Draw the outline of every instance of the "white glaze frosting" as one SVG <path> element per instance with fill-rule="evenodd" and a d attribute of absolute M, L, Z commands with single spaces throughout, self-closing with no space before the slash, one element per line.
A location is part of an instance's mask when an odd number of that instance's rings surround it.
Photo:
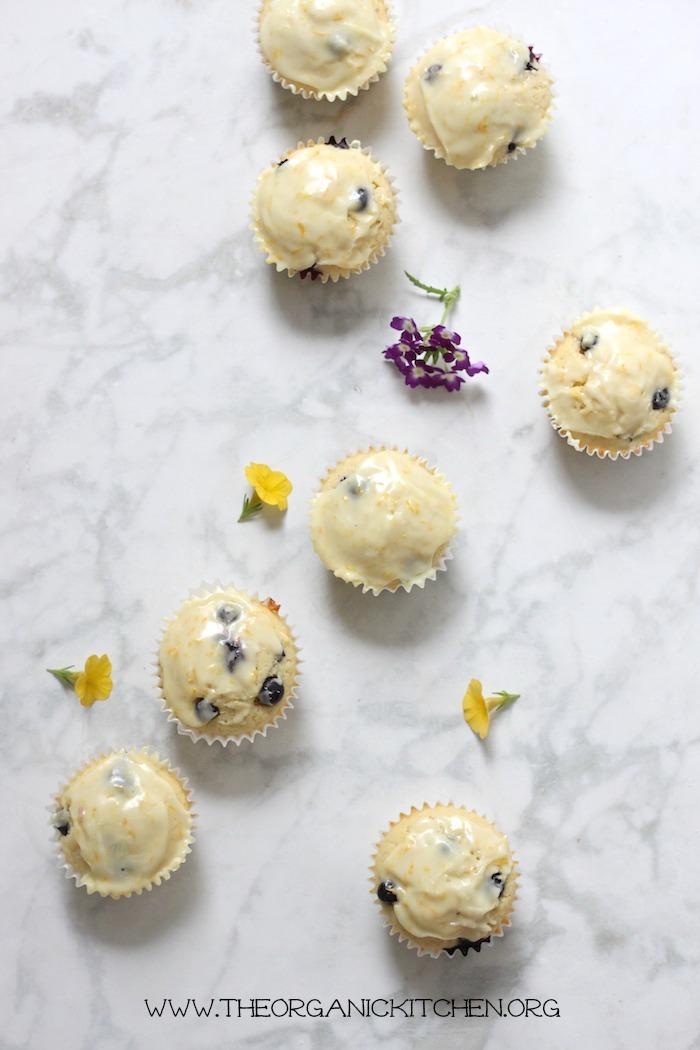
<path fill-rule="evenodd" d="M 68 830 L 60 836 L 59 843 L 66 859 L 79 876 L 78 883 L 105 896 L 123 896 L 149 888 L 164 875 L 179 866 L 188 852 L 191 839 L 191 815 L 185 790 L 173 772 L 155 756 L 142 752 L 121 751 L 101 758 L 78 773 L 57 798 L 57 808 L 53 823 Z"/>
<path fill-rule="evenodd" d="M 663 428 L 676 406 L 679 392 L 679 378 L 671 355 L 644 321 L 623 311 L 597 310 L 578 319 L 552 350 L 542 369 L 543 386 L 550 414 L 559 427 L 571 432 L 632 441 Z"/>
<path fill-rule="evenodd" d="M 299 271 L 314 266 L 324 269 L 356 270 L 367 264 L 388 240 L 395 220 L 394 195 L 388 180 L 378 164 L 359 148 L 341 148 L 322 143 L 298 148 L 281 163 L 265 170 L 259 178 L 254 201 L 256 227 L 262 246 L 279 270 Z"/>
<path fill-rule="evenodd" d="M 310 526 L 313 544 L 323 563 L 343 580 L 373 590 L 407 588 L 433 577 L 449 542 L 456 530 L 455 498 L 445 479 L 408 454 L 392 450 L 379 450 L 354 456 L 339 464 L 331 473 L 312 503 Z"/>
<path fill-rule="evenodd" d="M 392 46 L 392 27 L 382 0 L 265 0 L 261 9 L 259 33 L 261 50 L 272 68 L 286 81 L 295 87 L 329 99 L 342 98 L 355 92 L 373 77 L 385 70 Z"/>
<path fill-rule="evenodd" d="M 287 703 L 294 684 L 297 651 L 291 633 L 275 608 L 240 591 L 230 589 L 217 591 L 187 601 L 168 624 L 162 637 L 159 653 L 162 690 L 170 710 L 185 725 L 206 735 L 242 734 L 271 722 Z M 274 704 L 259 703 L 259 699 L 268 679 L 282 684 L 284 695 Z"/>
<path fill-rule="evenodd" d="M 423 810 L 403 819 L 397 827 L 391 847 L 383 854 L 377 875 L 383 880 L 390 879 L 397 901 L 392 905 L 395 921 L 407 932 L 415 938 L 435 938 L 448 943 L 463 939 L 475 941 L 488 936 L 501 926 L 505 914 L 500 905 L 503 888 L 514 867 L 506 837 L 477 815 L 449 807 L 441 807 L 429 811 Z"/>
<path fill-rule="evenodd" d="M 525 44 L 489 28 L 479 27 L 462 31 L 442 39 L 423 56 L 411 72 L 406 86 L 405 103 L 412 129 L 426 145 L 454 167 L 471 169 L 483 168 L 507 160 L 511 153 L 534 145 L 544 133 L 548 122 L 552 99 L 551 80 Z"/>

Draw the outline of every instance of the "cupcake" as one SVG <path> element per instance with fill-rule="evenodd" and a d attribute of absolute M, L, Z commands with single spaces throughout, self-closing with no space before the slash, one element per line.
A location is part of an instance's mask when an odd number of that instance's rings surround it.
<path fill-rule="evenodd" d="M 506 837 L 478 814 L 456 806 L 439 804 L 411 810 L 408 815 L 402 814 L 383 836 L 377 847 L 372 866 L 372 891 L 392 932 L 420 953 L 436 957 L 442 952 L 467 954 L 469 949 L 478 950 L 509 925 L 516 894 L 518 871 Z"/>
<path fill-rule="evenodd" d="M 291 631 L 279 613 L 279 605 L 271 599 L 261 601 L 229 586 L 187 599 L 166 626 L 159 648 L 159 678 L 164 707 L 180 731 L 194 739 L 217 740 L 224 744 L 249 739 L 275 725 L 292 705 L 298 665 L 297 648 Z"/>
<path fill-rule="evenodd" d="M 672 356 L 646 322 L 622 310 L 596 309 L 576 320 L 551 349 L 541 369 L 541 394 L 552 424 L 573 447 L 604 458 L 639 454 L 669 433 L 680 395 L 680 378 Z"/>
<path fill-rule="evenodd" d="M 376 595 L 384 590 L 395 591 L 401 586 L 407 591 L 416 586 L 423 587 L 427 580 L 435 578 L 449 556 L 449 544 L 456 531 L 456 503 L 453 491 L 443 475 L 406 451 L 373 448 L 341 460 L 326 476 L 311 506 L 310 525 L 312 543 L 323 564 L 341 579 Z"/>
<path fill-rule="evenodd" d="M 480 169 L 499 164 L 535 145 L 546 131 L 552 107 L 552 82 L 532 48 L 493 29 L 476 27 L 449 35 L 433 45 L 413 67 L 405 83 L 404 104 L 411 129 L 425 148 L 450 165 L 460 169 Z"/>
<path fill-rule="evenodd" d="M 90 762 L 71 778 L 56 796 L 51 821 L 58 834 L 57 843 L 67 873 L 91 893 L 97 892 L 104 897 L 121 898 L 147 890 L 167 879 L 185 860 L 193 840 L 190 791 L 169 765 L 147 749 L 122 750 L 101 756 Z"/>
<path fill-rule="evenodd" d="M 262 0 L 259 14 L 258 41 L 264 61 L 276 81 L 286 88 L 307 98 L 334 100 L 343 100 L 374 82 L 385 71 L 393 49 L 394 29 L 385 0 Z"/>
<path fill-rule="evenodd" d="M 259 247 L 278 271 L 334 281 L 366 269 L 383 253 L 396 221 L 395 195 L 388 177 L 382 168 L 359 143 L 331 140 L 308 143 L 288 152 L 281 160 L 263 171 L 257 182 L 252 203 L 252 225 Z"/>

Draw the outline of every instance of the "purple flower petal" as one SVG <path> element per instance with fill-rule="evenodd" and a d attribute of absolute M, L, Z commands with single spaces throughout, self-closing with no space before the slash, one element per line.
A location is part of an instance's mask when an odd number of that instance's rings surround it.
<path fill-rule="evenodd" d="M 445 371 L 443 374 L 442 385 L 449 391 L 457 390 L 463 383 L 465 381 L 463 376 L 458 373 Z"/>
<path fill-rule="evenodd" d="M 298 276 L 303 280 L 308 276 L 311 278 L 312 282 L 322 275 L 322 271 L 315 266 L 315 264 L 298 272 Z"/>
<path fill-rule="evenodd" d="M 404 344 L 398 342 L 389 346 L 383 351 L 383 355 L 387 360 L 396 362 L 399 357 L 403 355 L 405 348 Z"/>
<path fill-rule="evenodd" d="M 408 367 L 404 373 L 405 384 L 413 388 L 420 386 L 428 388 L 438 385 L 440 370 L 429 364 L 417 360 Z"/>
<path fill-rule="evenodd" d="M 408 374 L 413 368 L 416 361 L 416 355 L 411 351 L 407 351 L 406 353 L 396 360 L 395 364 L 400 371 L 404 375 Z"/>
<path fill-rule="evenodd" d="M 461 340 L 459 333 L 448 330 L 443 326 L 438 324 L 434 326 L 429 336 L 429 340 L 432 345 L 442 347 L 449 349 L 460 344 Z"/>
<path fill-rule="evenodd" d="M 412 318 L 400 316 L 394 316 L 390 322 L 390 326 L 395 329 L 409 334 L 415 337 L 419 337 L 420 333 L 417 324 Z"/>
<path fill-rule="evenodd" d="M 400 341 L 386 348 L 383 352 L 384 357 L 396 366 L 402 374 L 406 374 L 407 371 L 411 369 L 416 359 L 416 354 L 411 347 Z"/>
<path fill-rule="evenodd" d="M 406 331 L 403 331 L 400 337 L 400 342 L 403 344 L 408 346 L 412 349 L 420 352 L 422 345 L 421 341 L 417 337 Z"/>
<path fill-rule="evenodd" d="M 410 373 L 414 366 L 414 360 L 404 357 L 395 362 L 396 366 L 405 377 L 409 373 Z"/>
<path fill-rule="evenodd" d="M 464 370 L 465 371 L 472 367 L 470 358 L 468 353 L 464 348 L 454 349 L 452 356 L 452 364 L 453 370 L 458 371 Z"/>
<path fill-rule="evenodd" d="M 483 361 L 478 361 L 478 362 L 471 364 L 465 369 L 469 376 L 473 376 L 479 373 L 483 373 L 488 374 L 490 370 Z"/>

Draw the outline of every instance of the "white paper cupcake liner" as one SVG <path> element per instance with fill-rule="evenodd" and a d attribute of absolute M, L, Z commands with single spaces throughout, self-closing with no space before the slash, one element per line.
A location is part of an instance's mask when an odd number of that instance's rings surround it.
<path fill-rule="evenodd" d="M 425 151 L 433 153 L 436 158 L 440 159 L 448 166 L 460 171 L 485 171 L 517 159 L 535 149 L 547 133 L 556 109 L 557 95 L 549 61 L 541 66 L 550 81 L 550 92 L 551 96 L 547 112 L 543 118 L 543 125 L 541 133 L 535 141 L 526 146 L 518 146 L 495 162 L 478 167 L 460 167 L 449 160 L 440 142 L 430 142 L 426 137 L 420 122 L 415 114 L 410 92 L 416 70 L 430 50 L 439 43 L 467 29 L 490 29 L 523 43 L 524 37 L 507 26 L 495 24 L 487 26 L 481 24 L 477 26 L 462 27 L 434 39 L 425 47 L 414 61 L 404 83 L 403 98 L 403 106 L 410 129 Z"/>
<path fill-rule="evenodd" d="M 262 47 L 260 30 L 261 18 L 264 2 L 261 0 L 254 16 L 254 33 L 258 52 L 262 61 L 275 83 L 306 100 L 334 102 L 343 102 L 355 97 L 361 92 L 369 89 L 371 85 L 377 82 L 386 71 L 393 56 L 396 34 L 396 24 L 393 10 L 388 0 L 384 0 L 389 36 L 385 45 L 378 54 L 376 70 L 361 83 L 356 86 L 336 89 L 314 89 L 286 77 L 275 68 L 265 55 Z"/>
<path fill-rule="evenodd" d="M 286 272 L 290 278 L 309 275 L 312 281 L 319 280 L 323 284 L 349 278 L 352 274 L 359 274 L 369 269 L 383 257 L 391 241 L 395 228 L 401 221 L 398 213 L 399 195 L 394 178 L 388 171 L 373 155 L 369 147 L 363 147 L 358 140 L 349 141 L 347 149 L 357 149 L 371 161 L 381 172 L 389 187 L 392 195 L 394 213 L 384 239 L 361 264 L 353 267 L 319 263 L 324 269 L 316 269 L 316 265 L 303 269 L 291 268 L 277 258 L 261 232 L 257 208 L 258 187 L 263 176 L 269 171 L 278 167 L 299 150 L 319 145 L 331 144 L 329 140 L 335 136 L 321 137 L 314 140 L 300 141 L 296 146 L 289 149 L 260 173 L 256 181 L 250 205 L 250 229 L 253 233 L 257 247 L 266 257 L 265 262 L 276 267 L 277 272 Z"/>
<path fill-rule="evenodd" d="M 102 752 L 83 764 L 61 783 L 54 797 L 54 802 L 46 808 L 50 815 L 48 823 L 55 833 L 54 844 L 57 863 L 63 869 L 65 878 L 74 880 L 77 887 L 84 887 L 89 895 L 96 893 L 103 898 L 116 900 L 140 895 L 168 880 L 185 862 L 195 841 L 195 823 L 198 816 L 193 805 L 193 796 L 186 777 L 181 774 L 179 768 L 172 766 L 167 759 L 161 758 L 157 751 L 149 746 L 139 748 L 127 747 L 112 751 Z M 177 781 L 186 799 L 189 822 L 181 852 L 171 863 L 158 872 L 148 884 L 122 893 L 105 893 L 96 886 L 92 885 L 88 874 L 77 871 L 71 864 L 61 846 L 62 837 L 54 820 L 60 810 L 60 799 L 75 778 L 88 769 L 102 762 L 121 755 L 145 758 L 171 776 Z"/>
<path fill-rule="evenodd" d="M 539 371 L 540 381 L 539 393 L 549 421 L 555 432 L 577 451 L 584 452 L 588 455 L 603 460 L 628 460 L 633 456 L 638 456 L 657 445 L 663 444 L 665 435 L 671 434 L 680 403 L 684 385 L 682 372 L 678 366 L 676 358 L 662 339 L 656 329 L 652 328 L 644 319 L 624 308 L 616 307 L 603 308 L 597 305 L 592 310 L 578 316 L 566 327 L 549 347 L 541 362 Z M 549 395 L 544 378 L 544 369 L 560 340 L 590 316 L 604 311 L 614 313 L 624 314 L 633 319 L 644 323 L 661 348 L 667 352 L 673 363 L 678 380 L 677 393 L 677 400 L 672 416 L 654 431 L 642 436 L 631 446 L 620 439 L 588 434 L 570 430 L 560 424 L 550 409 Z"/>
<path fill-rule="evenodd" d="M 452 807 L 458 810 L 463 810 L 480 818 L 489 826 L 500 833 L 495 824 L 476 812 L 450 802 L 425 803 L 421 806 L 412 806 L 408 812 L 401 811 L 398 818 L 390 823 L 385 831 L 380 832 L 369 868 L 370 891 L 374 902 L 381 912 L 385 928 L 402 943 L 421 956 L 428 956 L 435 959 L 445 956 L 453 958 L 464 958 L 471 952 L 479 952 L 485 947 L 493 947 L 494 940 L 502 937 L 506 929 L 510 927 L 518 895 L 517 891 L 520 872 L 517 860 L 509 845 L 510 857 L 513 866 L 509 878 L 513 879 L 515 886 L 510 903 L 510 909 L 497 929 L 493 930 L 488 936 L 475 942 L 470 942 L 463 947 L 427 947 L 414 938 L 386 911 L 377 895 L 377 874 L 376 867 L 379 849 L 385 835 L 403 820 L 424 810 L 431 810 L 438 807 Z"/>
<path fill-rule="evenodd" d="M 401 590 L 409 592 L 415 588 L 422 590 L 427 582 L 435 580 L 439 572 L 446 570 L 446 563 L 453 558 L 452 543 L 457 532 L 460 519 L 457 509 L 456 497 L 452 486 L 445 474 L 436 467 L 431 466 L 425 458 L 412 454 L 406 449 L 401 449 L 397 446 L 373 445 L 341 457 L 334 465 L 327 470 L 321 478 L 316 492 L 311 501 L 309 513 L 309 530 L 313 548 L 324 566 L 338 578 L 352 586 L 361 588 L 362 593 L 370 593 L 375 597 L 384 592 L 395 593 Z M 450 539 L 429 571 L 421 577 L 406 583 L 400 582 L 394 587 L 387 585 L 374 585 L 361 581 L 348 580 L 326 563 L 315 541 L 312 520 L 313 506 L 317 497 L 321 493 L 326 482 L 343 463 L 358 456 L 368 456 L 385 451 L 391 451 L 407 456 L 414 462 L 425 468 L 430 474 L 443 484 L 452 497 L 454 531 Z"/>
<path fill-rule="evenodd" d="M 218 743 L 225 747 L 231 744 L 240 745 L 244 740 L 251 742 L 259 736 L 264 737 L 270 729 L 277 728 L 286 718 L 288 713 L 294 709 L 294 699 L 296 698 L 302 659 L 296 633 L 285 616 L 277 614 L 288 630 L 294 644 L 295 656 L 295 669 L 294 680 L 283 700 L 273 708 L 274 717 L 262 726 L 237 734 L 203 734 L 182 722 L 172 710 L 163 689 L 159 652 L 154 655 L 154 674 L 157 690 L 157 698 L 168 722 L 173 723 L 178 733 L 195 742 L 203 740 L 209 744 Z M 219 583 L 210 584 L 202 583 L 198 589 L 190 591 L 187 598 L 180 604 L 173 615 L 165 619 L 161 637 L 181 607 L 189 601 L 235 590 L 245 594 L 250 599 L 264 605 L 266 601 L 275 601 L 271 598 L 260 599 L 256 592 L 245 591 L 232 585 L 225 586 Z"/>

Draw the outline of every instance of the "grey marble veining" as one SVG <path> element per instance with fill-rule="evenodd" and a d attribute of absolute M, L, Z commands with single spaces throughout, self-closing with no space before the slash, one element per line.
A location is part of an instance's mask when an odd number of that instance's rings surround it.
<path fill-rule="evenodd" d="M 700 1040 L 697 1004 L 700 732 L 695 694 L 700 559 L 695 356 L 699 267 L 697 56 L 700 14 L 693 0 L 627 9 L 536 0 L 525 10 L 504 0 L 469 5 L 396 0 L 397 42 L 391 69 L 371 90 L 344 104 L 307 103 L 274 85 L 255 52 L 253 3 L 105 0 L 100 4 L 4 4 L 0 272 L 2 690 L 7 724 L 0 747 L 6 804 L 2 939 L 6 964 L 0 999 L 1 1042 L 9 1048 L 319 1047 L 690 1048 Z M 303 677 L 294 712 L 266 738 L 224 750 L 177 737 L 155 699 L 154 658 L 164 619 L 190 591 L 219 580 L 280 600 L 303 648 Z M 450 799 L 485 813 L 509 834 L 522 874 L 515 920 L 503 939 L 467 959 L 421 959 L 388 936 L 368 891 L 368 863 L 379 832 L 411 804 Z M 461 526 L 447 570 L 422 591 L 371 598 L 330 577 L 307 539 L 307 504 L 326 469 L 345 453 L 381 443 L 406 447 L 443 469 L 457 492 Z M 197 842 L 184 868 L 153 893 L 124 901 L 98 900 L 62 877 L 51 846 L 46 807 L 62 780 L 94 753 L 131 744 L 154 746 L 189 778 L 198 811 Z M 420 149 L 402 116 L 402 82 L 419 50 L 447 31 L 478 23 L 509 27 L 540 49 L 557 82 L 557 111 L 547 138 L 525 157 L 492 172 L 456 172 Z M 624 306 L 649 318 L 675 351 L 684 373 L 683 401 L 673 433 L 653 452 L 625 463 L 602 463 L 570 450 L 549 426 L 537 393 L 538 364 L 562 325 L 595 304 Z M 369 272 L 333 286 L 291 280 L 266 266 L 247 225 L 256 173 L 297 142 L 330 134 L 361 139 L 396 178 L 401 219 L 387 255 Z M 432 282 L 463 285 L 451 323 L 492 371 L 452 396 L 408 391 L 381 357 L 395 312 L 437 322 L 439 309 L 406 283 L 404 268 Z M 233 1017 L 233 1000 L 315 1001 L 556 1001 L 559 1017 L 413 1016 Z M 46 675 L 45 667 L 81 662 L 92 652 L 111 654 L 116 687 L 110 700 L 85 711 Z M 251 459 L 283 469 L 295 484 L 287 514 L 236 524 Z M 522 693 L 481 744 L 463 723 L 460 699 L 470 678 Z M 151 1017 L 145 1005 L 212 1001 L 220 1016 Z"/>

